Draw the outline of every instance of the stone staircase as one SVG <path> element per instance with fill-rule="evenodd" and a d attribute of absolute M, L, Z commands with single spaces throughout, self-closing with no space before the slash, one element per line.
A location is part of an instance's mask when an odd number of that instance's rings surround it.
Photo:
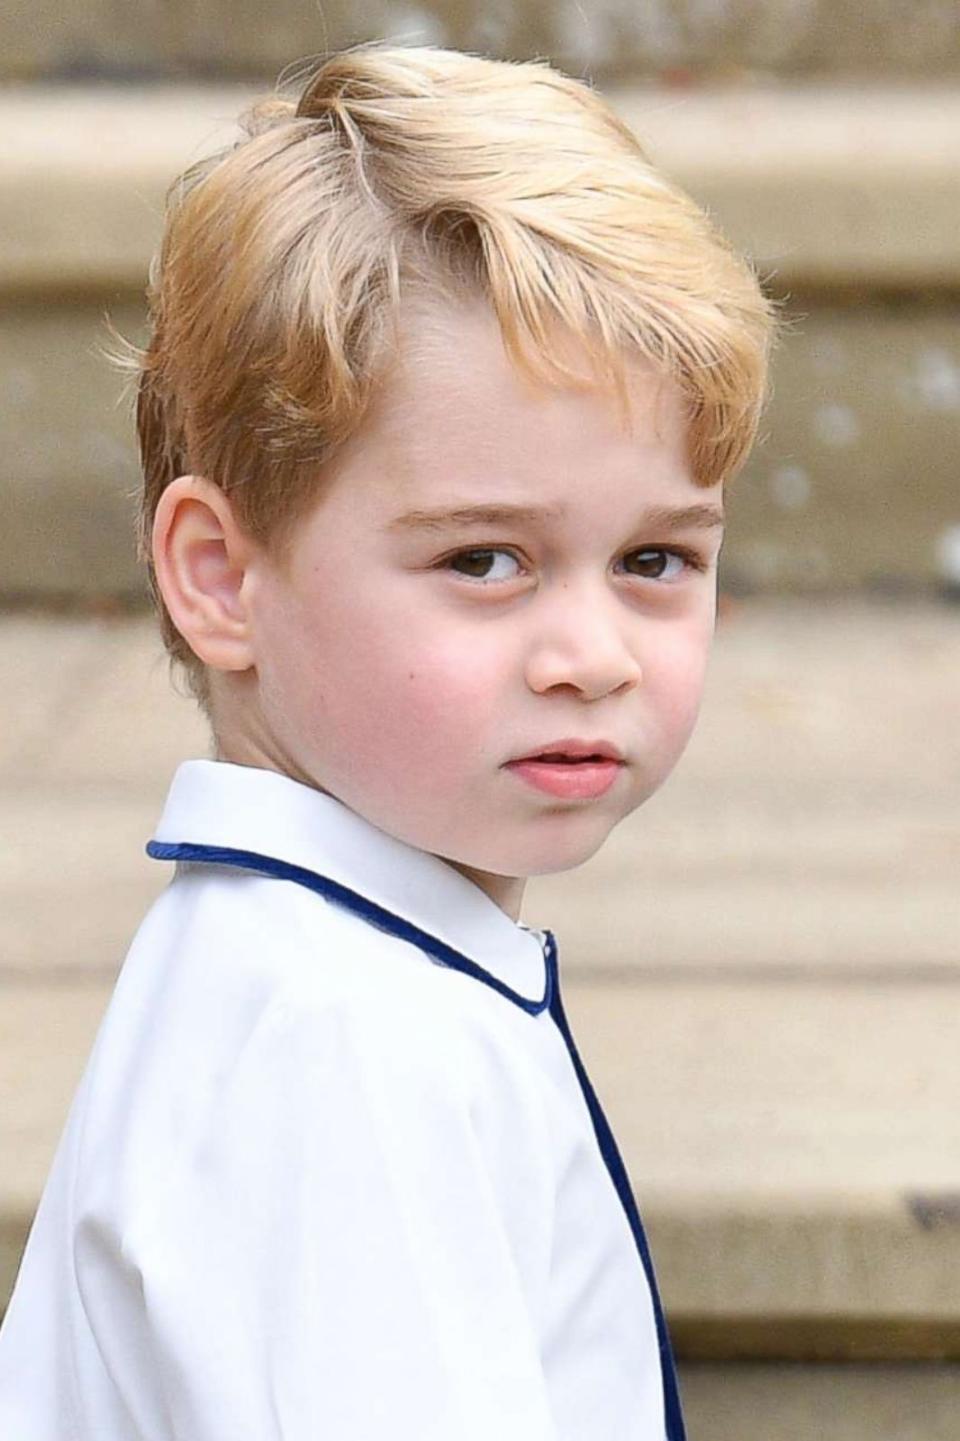
<path fill-rule="evenodd" d="M 960 250 L 956 243 L 960 166 L 960 88 L 943 85 L 917 93 L 887 87 L 778 89 L 757 84 L 738 88 L 678 91 L 637 87 L 613 95 L 663 166 L 714 212 L 784 301 L 785 330 L 763 442 L 732 494 L 725 582 L 738 592 L 883 590 L 913 593 L 960 582 L 956 459 L 960 435 Z M 87 87 L 38 85 L 0 91 L 0 388 L 6 444 L 0 457 L 0 601 L 140 596 L 143 588 L 129 537 L 137 479 L 129 411 L 120 380 L 101 353 L 112 344 L 107 322 L 135 341 L 142 335 L 142 288 L 159 230 L 165 187 L 180 168 L 230 136 L 232 119 L 258 86 Z"/>
<path fill-rule="evenodd" d="M 960 1434 L 960 887 L 958 706 L 960 373 L 960 19 L 953 4 L 685 3 L 624 4 L 386 7 L 376 33 L 519 55 L 546 54 L 603 85 L 664 167 L 710 208 L 783 300 L 786 323 L 764 442 L 733 492 L 718 646 L 700 729 L 676 776 L 577 877 L 534 884 L 525 919 L 558 932 L 573 1024 L 621 1140 L 651 1231 L 684 1374 L 691 1441 L 956 1441 Z M 324 5 L 326 34 L 301 0 L 280 0 L 267 27 L 254 6 L 218 1 L 124 12 L 94 3 L 67 17 L 47 0 L 14 0 L 0 66 L 0 394 L 0 814 L 0 1305 L 5 1297 L 67 1106 L 132 928 L 165 875 L 141 854 L 174 764 L 207 744 L 192 706 L 174 695 L 148 619 L 131 537 L 137 479 L 129 410 L 102 349 L 111 343 L 105 317 L 132 340 L 142 334 L 142 290 L 168 182 L 182 166 L 229 136 L 236 111 L 290 58 L 359 39 L 346 7 Z"/>

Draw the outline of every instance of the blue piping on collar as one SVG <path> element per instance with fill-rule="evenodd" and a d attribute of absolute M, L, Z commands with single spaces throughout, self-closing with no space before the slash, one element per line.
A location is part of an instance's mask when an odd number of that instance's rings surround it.
<path fill-rule="evenodd" d="M 152 840 L 146 844 L 146 853 L 154 859 L 178 862 L 194 862 L 230 866 L 297 883 L 359 916 L 377 929 L 415 945 L 443 965 L 466 974 L 487 985 L 531 1015 L 537 1015 L 550 1007 L 556 990 L 557 952 L 553 935 L 547 930 L 544 954 L 546 975 L 544 995 L 539 1001 L 525 997 L 449 945 L 341 883 L 303 867 L 245 850 L 190 843 L 171 843 Z"/>

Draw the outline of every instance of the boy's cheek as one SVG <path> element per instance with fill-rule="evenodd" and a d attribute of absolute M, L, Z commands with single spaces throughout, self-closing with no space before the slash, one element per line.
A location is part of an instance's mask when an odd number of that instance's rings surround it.
<path fill-rule="evenodd" d="M 476 713 L 485 709 L 509 678 L 509 659 L 497 647 L 483 644 L 476 635 L 455 628 L 445 633 L 441 627 L 427 626 L 412 635 L 410 631 L 382 649 L 379 658 L 379 669 L 396 701 L 407 713 L 428 720 L 462 726 Z"/>
<path fill-rule="evenodd" d="M 676 648 L 662 657 L 655 676 L 650 676 L 647 681 L 648 693 L 656 703 L 662 737 L 674 745 L 678 754 L 684 747 L 696 723 L 701 704 L 705 684 L 709 646 L 695 643 L 685 648 Z"/>
<path fill-rule="evenodd" d="M 461 766 L 466 751 L 475 755 L 481 745 L 496 739 L 488 734 L 499 692 L 494 674 L 462 649 L 435 648 L 393 644 L 385 637 L 363 639 L 358 633 L 355 644 L 317 663 L 312 674 L 301 673 L 300 721 L 319 757 L 338 751 L 359 780 L 383 769 L 385 758 L 408 777 L 415 767 L 431 786 Z"/>

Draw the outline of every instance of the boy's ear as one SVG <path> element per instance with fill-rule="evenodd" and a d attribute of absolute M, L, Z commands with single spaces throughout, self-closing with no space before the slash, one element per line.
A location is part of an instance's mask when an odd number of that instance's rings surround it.
<path fill-rule="evenodd" d="M 200 476 L 181 476 L 166 485 L 156 509 L 152 532 L 152 558 L 158 589 L 176 628 L 204 664 L 218 670 L 243 671 L 254 664 L 244 582 L 255 547 L 237 521 L 227 495 L 212 482 Z"/>

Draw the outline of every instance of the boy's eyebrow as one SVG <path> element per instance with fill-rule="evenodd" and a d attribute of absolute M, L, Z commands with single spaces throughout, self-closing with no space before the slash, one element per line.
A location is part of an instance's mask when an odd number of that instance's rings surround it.
<path fill-rule="evenodd" d="M 564 508 L 506 504 L 480 504 L 449 509 L 442 508 L 413 510 L 395 519 L 385 528 L 389 531 L 425 530 L 441 530 L 454 527 L 489 526 L 563 519 Z M 663 531 L 691 528 L 706 529 L 724 526 L 725 518 L 722 508 L 708 504 L 695 504 L 684 508 L 656 507 L 643 514 L 638 521 L 641 526 Z"/>

